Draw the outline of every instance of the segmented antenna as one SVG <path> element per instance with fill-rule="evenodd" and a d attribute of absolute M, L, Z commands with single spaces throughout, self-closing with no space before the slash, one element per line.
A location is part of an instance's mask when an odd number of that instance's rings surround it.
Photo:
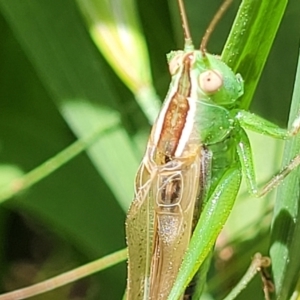
<path fill-rule="evenodd" d="M 212 20 L 207 29 L 204 36 L 203 37 L 200 46 L 200 50 L 202 53 L 203 57 L 205 57 L 206 49 L 207 44 L 212 32 L 221 18 L 232 2 L 232 0 L 225 0 Z"/>
<path fill-rule="evenodd" d="M 183 30 L 184 32 L 185 46 L 185 50 L 187 50 L 187 48 L 194 48 L 190 32 L 187 18 L 185 8 L 183 1 L 184 0 L 178 0 L 178 3 L 181 17 Z"/>

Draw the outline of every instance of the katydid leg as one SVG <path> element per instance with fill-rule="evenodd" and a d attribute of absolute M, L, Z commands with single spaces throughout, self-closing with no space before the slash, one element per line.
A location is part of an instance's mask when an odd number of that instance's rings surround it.
<path fill-rule="evenodd" d="M 294 120 L 292 124 L 291 128 L 287 129 L 281 128 L 277 125 L 271 122 L 264 119 L 259 116 L 244 110 L 239 110 L 236 114 L 235 118 L 244 129 L 248 129 L 255 132 L 272 137 L 279 139 L 287 139 L 297 134 L 300 130 L 300 112 Z"/>
<path fill-rule="evenodd" d="M 251 147 L 250 142 L 246 133 L 243 128 L 246 128 L 253 131 L 269 136 L 280 139 L 287 139 L 298 133 L 300 129 L 299 124 L 299 116 L 295 119 L 292 126 L 289 130 L 283 129 L 272 123 L 246 111 L 240 111 L 237 115 L 240 125 L 243 127 L 239 132 L 239 140 L 237 144 L 237 152 L 241 163 L 242 169 L 249 193 L 257 197 L 262 197 L 280 184 L 288 174 L 289 174 L 300 165 L 300 153 L 296 156 L 279 172 L 272 177 L 262 188 L 258 188 L 256 179 Z"/>

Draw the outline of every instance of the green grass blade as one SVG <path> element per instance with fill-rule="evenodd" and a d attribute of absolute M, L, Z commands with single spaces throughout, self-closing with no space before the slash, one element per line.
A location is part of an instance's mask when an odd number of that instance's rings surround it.
<path fill-rule="evenodd" d="M 271 0 L 267 1 L 255 0 L 244 0 L 242 3 L 223 51 L 222 58 L 235 72 L 241 73 L 245 82 L 245 93 L 242 99 L 241 108 L 248 108 L 252 99 L 275 37 L 287 5 L 288 0 Z"/>
<path fill-rule="evenodd" d="M 272 225 L 272 238 L 270 252 L 271 254 L 273 274 L 277 297 L 276 299 L 288 299 L 294 290 L 300 273 L 300 262 L 299 258 L 300 240 L 300 220 L 299 215 L 300 211 L 299 200 L 300 188 L 299 184 L 300 172 L 299 168 L 291 173 L 285 181 L 278 189 L 274 210 Z M 294 86 L 294 90 L 290 114 L 290 125 L 297 115 L 299 115 L 300 107 L 300 56 L 299 56 L 297 72 Z M 284 154 L 283 167 L 296 155 L 299 154 L 300 144 L 300 137 L 299 135 L 286 143 Z"/>
<path fill-rule="evenodd" d="M 80 267 L 54 277 L 26 288 L 22 288 L 9 293 L 4 294 L 0 295 L 0 300 L 25 299 L 44 293 L 68 284 L 73 282 L 74 280 L 78 280 L 95 273 L 110 267 L 123 261 L 127 258 L 127 249 L 123 249 L 118 251 L 94 261 Z"/>

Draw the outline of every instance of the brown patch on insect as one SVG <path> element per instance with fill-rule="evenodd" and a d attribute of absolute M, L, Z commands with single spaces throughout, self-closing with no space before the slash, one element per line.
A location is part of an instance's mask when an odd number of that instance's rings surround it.
<path fill-rule="evenodd" d="M 191 61 L 193 59 L 193 55 L 189 54 L 185 54 L 183 61 L 183 68 L 182 73 L 178 82 L 178 86 L 177 90 L 171 100 L 168 108 L 166 112 L 163 124 L 159 141 L 157 146 L 158 150 L 166 155 L 166 161 L 171 159 L 174 155 L 183 131 L 185 125 L 188 112 L 190 107 L 187 99 L 190 95 L 191 87 L 190 71 Z"/>

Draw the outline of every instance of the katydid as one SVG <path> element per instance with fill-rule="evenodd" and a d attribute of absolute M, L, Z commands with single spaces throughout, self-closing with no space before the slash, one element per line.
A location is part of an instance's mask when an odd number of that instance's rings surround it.
<path fill-rule="evenodd" d="M 257 188 L 250 144 L 245 129 L 280 139 L 286 139 L 298 133 L 300 117 L 296 118 L 291 129 L 285 130 L 247 111 L 239 109 L 239 99 L 243 94 L 243 81 L 240 75 L 235 73 L 217 57 L 206 52 L 207 35 L 204 37 L 199 50 L 195 50 L 190 36 L 183 4 L 183 0 L 178 0 L 185 36 L 185 49 L 172 52 L 167 56 L 171 78 L 171 84 L 158 118 L 153 126 L 144 156 L 136 177 L 135 196 L 127 217 L 128 267 L 128 300 L 148 299 L 181 299 L 189 283 L 214 246 L 216 239 L 228 217 L 238 193 L 242 176 L 245 178 L 249 193 L 256 197 L 263 196 L 282 181 L 285 176 L 300 163 L 299 156 L 260 190 Z M 221 13 L 231 1 L 225 1 L 220 11 Z M 212 24 L 219 18 L 218 14 Z"/>
<path fill-rule="evenodd" d="M 214 150 L 218 150 L 217 147 L 221 145 L 224 141 L 220 141 L 220 143 L 212 144 L 207 144 L 206 146 L 206 141 L 202 141 L 201 136 L 197 138 L 201 141 L 199 141 L 199 148 L 203 150 L 200 154 L 204 154 L 202 156 L 198 157 L 202 164 L 200 170 L 204 171 L 208 171 L 204 173 L 202 172 L 199 176 L 199 178 L 203 178 L 203 182 L 201 182 L 201 186 L 199 183 L 199 187 L 202 189 L 203 187 L 202 194 L 203 197 L 206 201 L 205 201 L 206 205 L 200 206 L 205 208 L 205 212 L 212 212 L 215 214 L 203 214 L 202 212 L 202 217 L 206 215 L 206 219 L 205 218 L 200 219 L 201 224 L 205 225 L 206 230 L 212 230 L 214 235 L 213 237 L 209 236 L 208 238 L 210 243 L 205 244 L 203 242 L 205 235 L 201 236 L 202 242 L 202 247 L 206 247 L 203 251 L 198 249 L 196 249 L 196 255 L 192 254 L 189 254 L 192 252 L 188 252 L 188 254 L 189 255 L 193 255 L 193 262 L 198 260 L 199 254 L 201 254 L 200 259 L 202 259 L 206 254 L 209 250 L 206 249 L 207 248 L 211 247 L 210 245 L 214 244 L 215 237 L 218 233 L 218 232 L 221 226 L 222 228 L 222 224 L 224 217 L 226 220 L 226 215 L 224 216 L 223 212 L 220 212 L 218 204 L 222 205 L 220 204 L 226 205 L 223 200 L 228 200 L 234 201 L 234 197 L 230 194 L 228 199 L 225 196 L 226 188 L 230 187 L 232 182 L 228 179 L 229 183 L 228 185 L 220 183 L 225 182 L 220 180 L 219 181 L 218 177 L 214 177 L 214 175 L 217 175 L 217 171 L 213 168 L 209 168 L 209 163 L 212 159 L 212 166 L 215 166 L 214 158 L 216 157 L 217 152 L 211 151 Z M 183 179 L 190 179 L 186 177 L 188 176 L 182 177 L 182 174 L 191 174 L 187 169 L 182 168 L 175 174 L 173 169 L 169 170 L 166 167 L 165 170 L 162 166 L 161 170 L 166 171 L 170 171 L 170 173 L 169 172 L 163 173 L 165 172 L 160 172 L 159 174 L 154 172 L 153 175 L 153 179 L 151 176 L 151 182 L 148 182 L 152 184 L 155 182 L 159 182 L 157 179 L 159 175 L 161 180 L 163 176 L 167 175 L 167 180 L 165 180 L 164 189 L 164 190 L 161 194 L 169 195 L 168 199 L 173 200 L 171 196 L 172 191 L 176 190 L 176 193 L 180 195 L 180 188 L 177 184 L 180 180 L 183 181 Z M 206 61 L 207 62 L 203 64 L 204 68 L 208 67 L 208 66 L 211 60 L 213 63 L 215 59 L 216 61 L 215 65 L 217 68 L 220 64 L 225 70 L 225 68 L 221 62 L 219 61 L 214 57 L 210 55 L 206 54 L 204 47 L 202 47 L 202 52 L 201 50 L 199 54 L 200 60 Z M 299 158 L 296 158 L 294 162 L 296 163 L 294 165 L 290 164 L 288 169 L 287 167 L 286 172 L 287 173 L 283 172 L 280 176 L 279 179 L 275 179 L 275 180 L 271 182 L 270 187 L 268 187 L 263 191 L 265 192 L 269 191 L 272 187 L 276 185 L 276 183 L 280 182 L 281 180 L 285 175 L 299 164 Z M 200 100 L 197 99 L 196 108 L 201 107 L 202 104 L 205 107 L 205 101 L 208 101 L 219 100 L 219 94 L 214 95 L 213 91 L 212 94 L 205 97 L 205 92 L 202 96 L 201 94 L 201 105 L 197 103 L 200 101 Z M 236 163 L 237 170 L 237 174 L 241 175 L 241 171 L 239 168 L 239 163 L 240 165 L 239 159 L 234 148 L 232 144 L 228 143 L 228 146 L 230 146 L 232 151 L 233 151 L 232 155 L 235 160 L 231 160 Z M 215 107 L 220 109 L 220 111 L 226 112 L 226 108 L 229 112 L 230 109 L 230 117 L 231 115 L 231 109 L 233 112 L 233 107 L 226 107 L 222 110 L 222 107 L 215 104 L 210 106 L 211 107 Z M 230 128 L 230 132 L 228 134 L 228 140 L 229 138 L 233 138 L 232 134 L 236 132 L 238 133 L 238 130 L 236 131 L 232 129 L 238 129 L 243 130 L 238 127 L 236 128 Z M 44 285 L 44 287 L 45 291 L 48 287 L 49 288 L 50 283 L 54 286 L 52 287 L 57 287 L 58 286 L 56 282 L 50 281 L 52 282 L 49 283 Z M 277 137 L 286 137 L 290 134 L 288 134 L 282 130 L 279 130 L 281 134 L 277 134 Z M 194 164 L 186 159 L 186 160 L 178 161 L 182 163 L 183 168 L 184 167 L 184 163 L 186 162 L 193 166 L 197 166 L 198 165 Z M 186 50 L 191 52 L 190 56 L 193 57 L 191 56 L 197 57 L 192 50 L 191 46 L 188 42 L 189 46 Z M 79 276 L 77 272 L 73 272 L 71 277 L 73 277 L 72 279 L 74 280 L 79 278 Z M 214 227 L 209 228 L 209 224 L 211 224 L 213 224 L 208 222 L 213 222 L 217 223 L 219 222 L 221 224 L 215 224 L 217 228 L 214 229 Z M 182 276 L 180 281 L 179 284 L 186 285 L 186 281 Z M 190 120 L 193 119 L 189 113 L 186 118 L 186 120 L 192 121 Z M 217 73 L 219 79 L 223 79 L 223 75 L 222 73 Z M 232 204 L 231 202 L 226 209 L 226 213 L 229 213 L 230 209 L 229 208 Z M 222 178 L 229 179 L 232 177 L 225 177 L 226 173 L 225 175 L 220 174 Z M 174 79 L 176 75 L 178 79 L 179 78 L 178 71 L 174 74 L 173 73 Z M 249 161 L 246 159 L 241 159 L 242 161 L 250 162 L 250 166 L 251 164 L 251 157 Z M 177 57 L 176 53 L 173 53 L 173 56 L 170 56 L 170 60 L 173 61 L 171 57 Z M 182 194 L 182 200 L 185 193 L 184 188 L 186 188 L 186 186 L 184 186 Z M 15 292 L 15 296 L 10 296 L 13 298 L 6 298 L 9 299 L 16 299 L 17 292 L 16 294 Z M 222 89 L 226 89 L 224 85 L 225 80 L 223 80 L 222 85 Z M 203 161 L 202 162 L 202 158 L 208 158 L 207 162 Z M 141 232 L 144 228 L 135 228 L 135 230 L 140 230 Z M 212 203 L 214 199 L 218 200 L 218 203 Z M 192 191 L 195 187 L 194 185 L 190 185 Z M 205 183 L 205 179 L 210 179 L 211 177 L 211 183 L 209 180 Z M 170 213 L 172 208 L 171 204 L 170 206 L 170 210 L 166 212 Z M 186 268 L 190 268 L 190 264 L 186 264 Z M 219 214 L 219 215 L 222 215 L 222 218 L 215 217 Z M 208 196 L 213 194 L 216 198 L 210 197 Z M 95 265 L 95 269 L 100 270 L 100 268 Z M 153 188 L 149 185 L 148 184 L 147 188 L 151 189 Z M 216 194 L 216 191 L 220 191 L 220 195 Z M 41 287 L 39 287 L 39 291 L 41 291 L 44 289 Z M 187 54 L 185 58 L 188 62 L 188 55 Z M 246 124 L 241 124 L 243 127 L 247 127 Z M 141 189 L 142 191 L 147 192 L 147 189 Z M 295 128 L 296 128 L 300 127 L 295 123 Z M 184 53 L 182 50 L 182 58 L 184 57 Z M 226 164 L 221 168 L 227 168 Z M 124 250 L 122 253 L 122 257 L 124 258 Z M 61 285 L 63 281 L 63 280 L 59 279 Z M 170 162 L 171 161 L 167 162 L 168 166 L 172 164 L 168 162 Z M 190 62 L 190 68 L 192 67 L 191 60 Z M 271 132 L 270 130 L 265 133 L 267 134 Z M 169 174 L 174 174 L 173 175 L 173 177 L 169 176 Z M 198 119 L 199 123 L 200 125 L 201 119 Z M 254 193 L 258 194 L 256 191 L 254 188 Z M 180 202 L 175 208 L 179 207 Z M 180 70 L 180 66 L 178 66 L 178 70 L 179 70 Z M 185 143 L 181 141 L 181 145 Z M 178 162 L 174 158 L 173 161 Z M 209 171 L 213 171 L 211 175 Z M 187 155 L 187 158 L 192 157 Z M 164 196 L 163 199 L 166 199 L 166 196 Z M 196 233 L 198 232 L 198 228 L 195 232 Z M 89 269 L 88 273 L 92 272 Z M 202 46 L 206 44 L 202 43 Z M 250 176 L 253 179 L 254 176 Z M 213 207 L 213 204 L 217 205 Z M 201 232 L 197 235 L 201 235 Z M 188 271 L 188 272 L 192 273 L 192 271 Z M 20 291 L 21 294 L 24 291 Z M 24 295 L 24 293 L 22 297 L 26 297 Z M 224 145 L 227 146 L 226 142 Z M 276 127 L 272 125 L 271 127 Z M 211 159 L 211 154 L 213 155 Z M 226 159 L 228 158 L 224 155 Z M 243 172 L 247 174 L 249 173 L 245 172 Z M 254 183 L 254 187 L 255 187 L 255 181 Z M 209 201 L 208 201 L 205 199 L 209 199 Z M 133 262 L 134 260 L 136 258 L 133 258 Z M 177 282 L 176 284 L 175 282 L 175 288 L 176 286 Z M 239 79 L 240 84 L 242 84 L 240 81 Z M 207 220 L 207 223 L 204 221 Z M 178 85 L 179 81 L 177 81 Z M 190 103 L 190 99 L 188 99 L 189 101 Z M 294 133 L 296 133 L 296 129 Z M 250 168 L 246 168 L 247 170 Z M 195 201 L 198 199 L 194 199 Z M 185 34 L 188 36 L 190 35 Z M 193 83 L 195 84 L 194 80 Z M 142 174 L 145 174 L 145 170 L 144 173 Z M 199 226 L 197 227 L 200 227 L 200 223 Z M 72 281 L 71 279 L 69 282 Z M 184 61 L 184 59 L 181 60 Z M 209 105 L 206 106 L 209 107 Z M 255 119 L 257 119 L 256 116 Z M 251 122 L 248 123 L 251 124 Z M 230 161 L 229 158 L 228 161 Z M 184 270 L 184 268 L 181 269 Z M 175 66 L 176 68 L 176 63 Z M 257 125 L 256 128 L 258 127 Z M 221 158 L 220 161 L 221 163 Z M 221 188 L 224 187 L 223 189 Z M 209 219 L 211 218 L 212 220 Z M 178 284 L 177 287 L 178 289 Z M 250 174 L 251 175 L 251 171 Z"/>

